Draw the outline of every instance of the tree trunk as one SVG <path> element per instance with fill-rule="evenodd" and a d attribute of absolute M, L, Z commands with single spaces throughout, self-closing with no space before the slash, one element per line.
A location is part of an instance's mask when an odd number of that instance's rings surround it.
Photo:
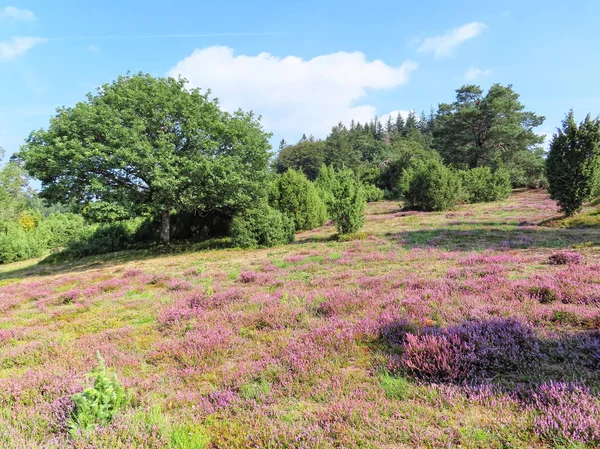
<path fill-rule="evenodd" d="M 160 242 L 161 244 L 165 245 L 169 245 L 170 241 L 170 210 L 167 209 L 162 212 L 161 219 Z"/>

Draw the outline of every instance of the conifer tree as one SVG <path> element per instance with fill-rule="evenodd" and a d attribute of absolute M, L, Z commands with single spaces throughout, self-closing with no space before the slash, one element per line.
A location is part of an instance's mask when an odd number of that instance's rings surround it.
<path fill-rule="evenodd" d="M 572 109 L 567 115 L 562 124 L 562 129 L 558 129 L 552 140 L 546 164 L 547 177 L 549 182 L 549 191 L 551 198 L 557 201 L 561 209 L 568 217 L 579 211 L 584 202 L 587 202 L 598 188 L 600 180 L 600 119 L 591 120 L 589 113 L 579 127 L 575 121 Z"/>

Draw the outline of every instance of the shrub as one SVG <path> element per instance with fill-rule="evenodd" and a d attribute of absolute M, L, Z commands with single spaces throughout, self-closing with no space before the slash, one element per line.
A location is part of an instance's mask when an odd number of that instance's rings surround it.
<path fill-rule="evenodd" d="M 552 265 L 564 265 L 579 264 L 583 263 L 584 259 L 582 255 L 575 252 L 563 251 L 552 255 L 549 258 L 549 263 Z"/>
<path fill-rule="evenodd" d="M 465 343 L 471 350 L 474 356 L 473 369 L 476 375 L 493 375 L 498 373 L 518 371 L 527 367 L 541 356 L 537 337 L 533 329 L 514 319 L 492 319 L 487 321 L 470 321 L 449 329 L 449 333 L 458 336 L 461 342 Z"/>
<path fill-rule="evenodd" d="M 62 254 L 56 258 L 67 257 L 72 257 L 77 258 L 119 251 L 131 248 L 135 244 L 145 240 L 146 220 L 142 217 L 108 224 L 98 224 L 88 227 L 85 232 L 78 241 L 72 242 Z"/>
<path fill-rule="evenodd" d="M 365 184 L 364 187 L 365 197 L 367 202 L 375 202 L 383 200 L 384 196 L 384 192 L 380 189 L 374 185 L 370 184 Z"/>
<path fill-rule="evenodd" d="M 533 149 L 525 149 L 514 153 L 504 161 L 503 165 L 509 174 L 512 187 L 516 188 L 521 187 L 540 189 L 548 187 L 548 181 L 546 177 L 544 150 L 543 148 L 538 147 Z"/>
<path fill-rule="evenodd" d="M 464 198 L 460 179 L 456 172 L 445 166 L 440 162 L 435 160 L 431 160 L 426 162 L 418 164 L 415 168 L 406 170 L 402 177 L 399 189 L 404 200 L 405 207 L 412 209 L 427 211 L 439 211 L 446 210 L 455 206 Z"/>
<path fill-rule="evenodd" d="M 0 264 L 13 262 L 41 256 L 46 249 L 44 243 L 41 239 L 37 230 L 27 231 L 23 229 L 18 224 L 10 223 L 4 233 L 0 233 Z"/>
<path fill-rule="evenodd" d="M 53 213 L 41 221 L 38 230 L 42 235 L 46 248 L 51 249 L 65 247 L 81 238 L 87 226 L 84 219 L 81 215 L 70 213 Z"/>
<path fill-rule="evenodd" d="M 366 203 L 364 189 L 362 184 L 351 169 L 345 169 L 336 174 L 332 192 L 332 200 L 328 207 L 329 215 L 335 223 L 338 231 L 340 235 L 355 233 L 361 228 L 364 222 Z"/>
<path fill-rule="evenodd" d="M 429 329 L 423 334 L 407 334 L 403 347 L 404 351 L 399 365 L 419 377 L 434 381 L 461 382 L 505 372 L 522 371 L 540 356 L 538 341 L 533 330 L 517 321 L 509 319 L 494 319 L 487 321 L 472 321 L 443 330 Z"/>
<path fill-rule="evenodd" d="M 425 149 L 421 143 L 408 139 L 403 139 L 394 143 L 390 151 L 389 158 L 383 163 L 380 176 L 379 187 L 385 191 L 389 192 L 389 198 L 398 199 L 402 193 L 400 189 L 402 177 L 405 171 L 415 167 L 420 163 L 432 160 L 441 161 L 439 154 L 435 151 Z"/>
<path fill-rule="evenodd" d="M 583 203 L 589 200 L 600 182 L 600 121 L 591 119 L 589 114 L 584 121 L 578 126 L 574 119 L 573 111 L 571 111 L 564 120 L 562 126 L 553 137 L 546 163 L 546 170 L 549 183 L 549 189 L 550 197 L 556 201 L 565 215 L 570 216 L 579 211 Z"/>
<path fill-rule="evenodd" d="M 505 170 L 499 169 L 494 172 L 488 167 L 480 167 L 460 172 L 462 185 L 468 202 L 473 203 L 498 201 L 507 198 L 511 192 L 511 185 L 510 174 Z"/>
<path fill-rule="evenodd" d="M 290 169 L 277 179 L 271 200 L 272 206 L 293 219 L 297 230 L 309 230 L 323 225 L 327 218 L 326 208 L 313 183 L 309 181 L 303 173 Z"/>
<path fill-rule="evenodd" d="M 82 431 L 86 431 L 94 426 L 109 423 L 120 409 L 124 407 L 130 402 L 131 396 L 119 382 L 115 374 L 109 371 L 105 366 L 104 361 L 99 353 L 97 354 L 99 366 L 90 373 L 90 377 L 94 379 L 93 386 L 86 388 L 83 392 L 73 395 L 72 399 L 74 406 L 70 428 L 72 434 L 77 435 Z"/>
<path fill-rule="evenodd" d="M 247 211 L 233 219 L 230 228 L 230 233 L 233 245 L 242 248 L 250 248 L 262 246 L 269 247 L 280 244 L 292 242 L 294 239 L 294 221 L 279 211 L 265 204 L 257 208 Z"/>
<path fill-rule="evenodd" d="M 533 394 L 533 405 L 539 412 L 534 419 L 534 429 L 536 433 L 545 439 L 555 443 L 581 443 L 596 447 L 596 444 L 600 444 L 600 405 L 589 389 L 582 385 L 560 382 L 549 382 L 539 386 Z"/>
<path fill-rule="evenodd" d="M 320 168 L 317 178 L 315 181 L 315 186 L 320 197 L 327 208 L 329 204 L 333 201 L 333 190 L 336 180 L 335 171 L 332 166 L 326 166 L 324 163 Z"/>

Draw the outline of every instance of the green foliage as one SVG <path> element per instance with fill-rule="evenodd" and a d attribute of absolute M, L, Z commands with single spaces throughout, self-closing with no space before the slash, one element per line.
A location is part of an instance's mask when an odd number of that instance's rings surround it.
<path fill-rule="evenodd" d="M 322 164 L 319 171 L 315 184 L 318 193 L 326 207 L 333 201 L 333 190 L 336 180 L 336 176 L 335 171 L 333 167 Z"/>
<path fill-rule="evenodd" d="M 325 162 L 325 144 L 322 140 L 307 139 L 303 139 L 295 145 L 287 145 L 280 149 L 275 162 L 275 166 L 278 173 L 284 173 L 290 169 L 301 171 L 311 180 L 315 180 L 318 174 L 320 166 Z"/>
<path fill-rule="evenodd" d="M 335 174 L 335 181 L 332 186 L 332 201 L 328 205 L 328 209 L 331 219 L 335 222 L 338 233 L 343 235 L 357 232 L 364 225 L 366 202 L 364 188 L 362 184 L 353 171 L 349 169 L 345 169 Z"/>
<path fill-rule="evenodd" d="M 204 449 L 208 446 L 210 439 L 204 431 L 196 429 L 193 425 L 175 425 L 171 430 L 171 447 L 174 449 Z"/>
<path fill-rule="evenodd" d="M 509 172 L 503 169 L 499 169 L 493 172 L 489 167 L 478 167 L 473 169 L 460 172 L 462 186 L 465 192 L 466 200 L 470 203 L 489 202 L 501 200 L 507 198 L 511 192 L 511 182 Z"/>
<path fill-rule="evenodd" d="M 387 372 L 385 372 L 380 375 L 380 384 L 384 391 L 386 396 L 390 399 L 400 400 L 405 399 L 408 393 L 410 388 L 410 384 L 404 377 L 394 376 Z"/>
<path fill-rule="evenodd" d="M 6 223 L 3 232 L 0 232 L 0 264 L 9 263 L 17 261 L 41 256 L 45 252 L 46 247 L 37 230 L 28 231 L 23 229 L 21 225 L 13 222 L 14 223 Z"/>
<path fill-rule="evenodd" d="M 562 129 L 558 129 L 552 140 L 546 164 L 547 175 L 549 183 L 549 192 L 552 199 L 556 200 L 565 215 L 570 216 L 579 211 L 584 202 L 590 200 L 600 183 L 600 121 L 591 119 L 589 114 L 579 127 L 575 121 L 573 111 L 570 111 L 562 125 Z"/>
<path fill-rule="evenodd" d="M 246 384 L 242 385 L 240 389 L 240 394 L 243 398 L 248 399 L 254 400 L 259 399 L 264 396 L 268 395 L 270 391 L 270 385 L 267 380 L 261 377 L 260 379 Z"/>
<path fill-rule="evenodd" d="M 502 166 L 509 172 L 511 183 L 513 187 L 543 188 L 548 188 L 548 182 L 546 175 L 544 152 L 543 148 L 536 148 L 529 150 L 516 152 L 510 157 L 505 157 Z"/>
<path fill-rule="evenodd" d="M 47 130 L 33 131 L 18 156 L 25 161 L 25 170 L 42 181 L 41 195 L 53 202 L 68 204 L 75 202 L 84 206 L 96 201 L 123 206 L 132 217 L 148 214 L 167 217 L 161 223 L 161 238 L 164 244 L 170 239 L 168 215 L 173 211 L 202 211 L 223 210 L 233 213 L 246 208 L 263 197 L 269 154 L 269 137 L 252 113 L 237 112 L 229 114 L 220 110 L 216 101 L 196 89 L 187 89 L 185 79 L 155 78 L 149 75 L 137 74 L 118 78 L 114 83 L 103 85 L 95 95 L 89 94 L 87 100 L 72 107 L 59 109 Z"/>
<path fill-rule="evenodd" d="M 450 104 L 440 104 L 435 122 L 433 134 L 435 145 L 446 163 L 473 168 L 481 166 L 495 166 L 499 160 L 508 167 L 518 167 L 517 160 L 535 158 L 539 167 L 542 153 L 533 151 L 543 141 L 542 137 L 535 134 L 534 128 L 542 124 L 545 118 L 524 110 L 524 105 L 520 103 L 518 94 L 513 90 L 511 85 L 505 87 L 494 83 L 485 96 L 479 86 L 466 85 L 457 90 L 456 101 Z M 528 184 L 535 180 L 521 180 L 518 182 Z M 539 173 L 529 173 L 538 178 Z"/>
<path fill-rule="evenodd" d="M 107 223 L 111 223 L 132 218 L 132 212 L 134 208 L 130 205 L 126 206 L 122 204 L 107 202 L 97 201 L 85 205 L 81 211 L 82 216 L 83 216 L 91 222 L 98 223 L 102 222 Z"/>
<path fill-rule="evenodd" d="M 292 242 L 295 237 L 294 233 L 295 229 L 293 220 L 281 212 L 265 204 L 257 208 L 241 213 L 232 220 L 230 228 L 230 233 L 233 245 L 242 248 L 269 247 L 281 244 Z"/>
<path fill-rule="evenodd" d="M 142 423 L 142 428 L 146 428 L 148 432 L 154 431 L 158 430 L 161 436 L 161 440 L 166 443 L 165 448 L 174 449 L 204 449 L 208 447 L 210 442 L 210 438 L 205 429 L 200 425 L 181 420 L 181 417 L 174 418 L 173 416 L 163 413 L 159 407 L 156 406 L 149 411 L 140 409 L 136 410 L 136 421 Z"/>
<path fill-rule="evenodd" d="M 389 150 L 387 161 L 382 168 L 379 187 L 390 193 L 391 198 L 399 198 L 400 194 L 398 190 L 403 172 L 415 166 L 421 162 L 432 160 L 440 160 L 439 154 L 426 148 L 418 142 L 410 139 L 401 139 L 393 144 Z"/>
<path fill-rule="evenodd" d="M 81 215 L 70 213 L 52 213 L 47 218 L 42 219 L 38 227 L 38 231 L 44 241 L 45 248 L 54 249 L 65 247 L 74 242 L 79 240 L 84 234 L 88 225 L 86 224 L 84 219 Z"/>
<path fill-rule="evenodd" d="M 364 184 L 363 186 L 365 194 L 366 201 L 369 202 L 374 202 L 383 200 L 384 196 L 384 191 L 377 187 L 377 186 L 370 184 Z"/>
<path fill-rule="evenodd" d="M 326 148 L 326 154 L 325 163 L 337 169 L 348 168 L 357 168 L 361 161 L 360 147 L 353 145 L 349 131 L 341 122 L 332 129 L 325 142 Z"/>
<path fill-rule="evenodd" d="M 131 395 L 127 392 L 117 379 L 116 375 L 105 367 L 104 361 L 99 353 L 97 355 L 99 366 L 92 371 L 89 376 L 94 379 L 93 386 L 86 388 L 83 392 L 72 395 L 72 400 L 74 404 L 74 408 L 70 425 L 70 430 L 73 436 L 77 436 L 80 432 L 84 432 L 97 425 L 102 425 L 111 422 L 118 411 L 128 405 L 131 399 Z"/>
<path fill-rule="evenodd" d="M 326 208 L 314 184 L 308 180 L 304 174 L 295 170 L 290 169 L 276 180 L 272 195 L 271 202 L 272 206 L 293 219 L 297 230 L 309 230 L 323 225 L 327 218 L 327 213 Z"/>
<path fill-rule="evenodd" d="M 49 259 L 48 262 L 61 259 L 71 259 L 119 251 L 129 249 L 134 245 L 148 239 L 148 223 L 146 219 L 139 217 L 134 219 L 121 221 L 114 223 L 104 223 L 88 226 L 78 240 L 73 241 L 63 252 L 57 254 Z"/>
<path fill-rule="evenodd" d="M 0 223 L 12 220 L 16 220 L 20 213 L 27 208 L 27 202 L 31 194 L 29 191 L 28 180 L 24 171 L 16 162 L 9 162 L 0 168 Z"/>
<path fill-rule="evenodd" d="M 432 160 L 418 164 L 415 168 L 411 168 L 405 171 L 401 180 L 400 190 L 404 199 L 405 207 L 412 209 L 427 211 L 441 211 L 449 209 L 457 205 L 464 197 L 459 175 L 439 161 Z"/>

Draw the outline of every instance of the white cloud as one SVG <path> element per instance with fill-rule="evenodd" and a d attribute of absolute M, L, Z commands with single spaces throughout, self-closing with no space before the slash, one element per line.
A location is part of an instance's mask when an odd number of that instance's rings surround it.
<path fill-rule="evenodd" d="M 487 76 L 491 74 L 491 69 L 482 70 L 482 69 L 475 67 L 470 67 L 466 72 L 464 76 L 465 80 L 468 81 L 472 81 L 478 78 L 481 78 Z"/>
<path fill-rule="evenodd" d="M 471 22 L 460 27 L 449 30 L 443 35 L 426 38 L 422 43 L 418 49 L 419 52 L 430 53 L 434 54 L 435 58 L 450 57 L 454 55 L 455 50 L 464 42 L 477 36 L 486 28 L 486 25 L 480 22 Z"/>
<path fill-rule="evenodd" d="M 5 61 L 13 59 L 27 52 L 31 48 L 37 44 L 46 42 L 47 39 L 39 37 L 14 37 L 8 42 L 0 42 L 0 61 Z"/>
<path fill-rule="evenodd" d="M 8 6 L 1 10 L 0 11 L 0 18 L 10 19 L 16 21 L 32 21 L 36 20 L 36 15 L 30 10 L 24 9 L 20 9 L 13 6 Z"/>
<path fill-rule="evenodd" d="M 194 51 L 192 55 L 182 60 L 169 72 L 169 76 L 181 75 L 189 80 L 192 86 L 206 89 L 210 87 L 224 109 L 231 111 L 240 108 L 254 111 L 263 116 L 265 128 L 276 133 L 299 135 L 303 133 L 323 136 L 339 121 L 349 123 L 352 119 L 363 122 L 372 119 L 378 111 L 373 105 L 355 103 L 367 95 L 369 89 L 391 89 L 406 83 L 410 73 L 418 67 L 414 62 L 407 61 L 398 67 L 389 66 L 380 60 L 368 61 L 363 53 L 357 52 L 350 53 L 344 52 L 318 56 L 308 61 L 294 55 L 281 58 L 265 52 L 255 56 L 235 55 L 232 49 L 224 46 L 214 46 Z"/>

